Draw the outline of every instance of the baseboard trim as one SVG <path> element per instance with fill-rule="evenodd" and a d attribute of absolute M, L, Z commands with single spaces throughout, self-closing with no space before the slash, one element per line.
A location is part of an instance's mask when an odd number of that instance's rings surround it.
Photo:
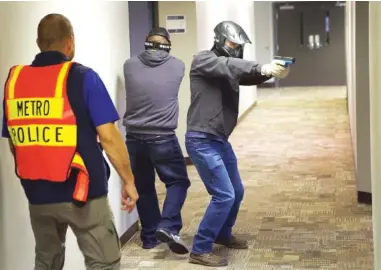
<path fill-rule="evenodd" d="M 244 120 L 244 119 L 253 109 L 257 104 L 257 101 L 255 101 L 242 115 L 238 118 L 237 125 Z M 185 161 L 187 166 L 192 166 L 193 164 L 190 158 L 189 157 L 185 157 Z"/>
<path fill-rule="evenodd" d="M 123 247 L 139 230 L 139 221 L 136 221 L 125 233 L 121 235 L 120 240 L 122 248 Z"/>
<path fill-rule="evenodd" d="M 368 205 L 372 205 L 372 193 L 360 191 L 357 192 L 357 197 L 358 203 L 366 204 Z"/>
<path fill-rule="evenodd" d="M 257 102 L 258 101 L 254 101 L 254 102 L 242 115 L 238 118 L 237 125 L 241 123 L 246 117 L 254 108 L 255 106 L 256 108 Z"/>

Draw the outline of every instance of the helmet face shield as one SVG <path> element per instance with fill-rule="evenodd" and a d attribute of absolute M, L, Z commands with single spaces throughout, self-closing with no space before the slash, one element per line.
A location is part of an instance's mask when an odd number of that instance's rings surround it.
<path fill-rule="evenodd" d="M 223 55 L 228 57 L 243 58 L 244 46 L 247 43 L 252 44 L 248 36 L 241 26 L 231 21 L 223 21 L 216 26 L 214 30 L 215 34 L 215 41 L 214 41 L 216 49 Z M 228 46 L 227 41 L 233 43 L 238 46 Z"/>
<path fill-rule="evenodd" d="M 222 27 L 224 27 L 225 31 L 224 30 L 225 38 L 228 40 L 236 44 L 241 45 L 248 43 L 252 44 L 251 43 L 251 42 L 245 31 L 238 25 L 228 24 L 226 24 Z"/>

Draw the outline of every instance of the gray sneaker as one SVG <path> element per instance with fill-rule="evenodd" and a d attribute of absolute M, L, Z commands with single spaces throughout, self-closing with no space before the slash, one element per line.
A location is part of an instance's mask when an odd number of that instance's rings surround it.
<path fill-rule="evenodd" d="M 189 251 L 186 245 L 178 235 L 175 235 L 170 233 L 164 229 L 158 229 L 155 234 L 156 238 L 163 243 L 166 243 L 171 251 L 177 254 L 183 255 L 189 253 Z"/>
<path fill-rule="evenodd" d="M 227 266 L 228 264 L 228 262 L 227 257 L 220 256 L 215 254 L 212 251 L 211 253 L 203 254 L 196 254 L 192 253 L 190 254 L 189 263 L 203 265 L 203 266 L 218 267 Z"/>

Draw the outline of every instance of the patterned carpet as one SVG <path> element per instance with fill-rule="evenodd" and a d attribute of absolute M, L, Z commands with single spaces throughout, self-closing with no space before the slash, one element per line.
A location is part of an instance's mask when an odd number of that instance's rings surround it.
<path fill-rule="evenodd" d="M 258 104 L 237 127 L 231 139 L 239 160 L 240 172 L 246 188 L 245 198 L 234 231 L 249 240 L 250 249 L 246 251 L 234 251 L 216 246 L 217 252 L 229 252 L 229 266 L 221 269 L 339 269 L 367 270 L 373 269 L 371 207 L 357 204 L 352 153 L 345 96 L 346 92 L 345 88 L 332 87 L 328 88 L 302 88 L 268 89 L 260 90 Z M 141 249 L 139 237 L 135 236 L 123 249 L 122 269 L 214 269 L 187 264 L 187 257 L 175 256 L 162 246 L 150 251 Z M 190 245 L 201 218 L 209 201 L 206 191 L 194 168 L 190 165 L 189 172 L 192 183 L 183 213 L 185 227 L 182 232 L 184 239 Z M 160 199 L 166 194 L 163 185 L 159 184 Z"/>

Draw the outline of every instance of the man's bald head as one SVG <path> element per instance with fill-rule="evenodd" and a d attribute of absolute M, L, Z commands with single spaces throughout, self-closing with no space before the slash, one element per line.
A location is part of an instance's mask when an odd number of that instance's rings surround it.
<path fill-rule="evenodd" d="M 40 22 L 38 26 L 38 34 L 37 43 L 41 51 L 58 51 L 65 54 L 71 60 L 74 56 L 74 37 L 73 28 L 69 19 L 64 16 L 60 14 L 49 14 L 44 17 Z"/>
<path fill-rule="evenodd" d="M 168 45 L 170 44 L 168 40 L 165 37 L 157 35 L 153 35 L 155 36 L 150 36 L 148 39 L 149 42 L 155 42 Z"/>

